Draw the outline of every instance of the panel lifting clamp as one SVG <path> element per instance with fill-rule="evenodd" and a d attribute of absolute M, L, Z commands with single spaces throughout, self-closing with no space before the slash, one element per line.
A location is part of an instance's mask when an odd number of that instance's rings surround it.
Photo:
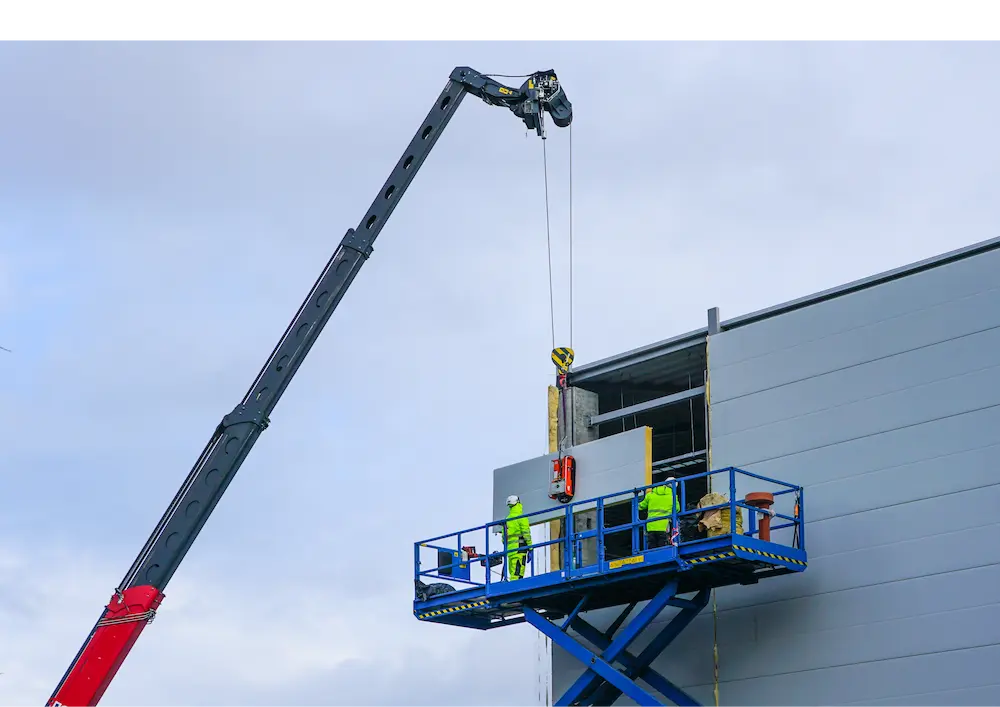
<path fill-rule="evenodd" d="M 549 486 L 549 497 L 562 503 L 569 503 L 575 495 L 575 458 L 570 455 L 562 455 L 562 438 L 560 437 L 557 446 L 557 456 L 553 461 L 552 477 Z M 566 400 L 565 391 L 567 387 L 567 375 L 574 358 L 573 349 L 566 347 L 553 348 L 551 358 L 557 369 L 557 384 L 563 415 L 564 424 L 570 424 L 566 413 Z"/>
<path fill-rule="evenodd" d="M 557 369 L 558 374 L 557 379 L 557 385 L 560 390 L 565 390 L 566 386 L 566 380 L 569 369 L 573 362 L 574 358 L 574 353 L 572 349 L 567 347 L 557 347 L 552 350 L 551 354 L 551 358 Z"/>

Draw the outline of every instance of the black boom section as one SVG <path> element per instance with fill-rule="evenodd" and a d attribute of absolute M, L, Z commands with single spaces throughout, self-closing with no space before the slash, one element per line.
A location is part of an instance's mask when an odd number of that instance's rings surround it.
<path fill-rule="evenodd" d="M 537 72 L 519 89 L 508 88 L 467 67 L 457 67 L 357 228 L 349 229 L 242 401 L 222 420 L 119 587 L 120 592 L 130 587 L 149 585 L 163 591 L 268 422 L 273 409 L 372 250 L 373 243 L 467 92 L 473 94 L 490 104 L 507 107 L 531 129 L 541 130 L 542 113 L 548 110 L 559 127 L 570 124 L 572 109 L 552 71 Z"/>

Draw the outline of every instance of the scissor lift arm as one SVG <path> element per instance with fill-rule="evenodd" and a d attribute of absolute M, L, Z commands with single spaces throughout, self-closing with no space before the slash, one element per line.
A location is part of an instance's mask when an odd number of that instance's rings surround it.
<path fill-rule="evenodd" d="M 466 94 L 471 94 L 491 105 L 508 107 L 531 130 L 544 137 L 544 113 L 548 113 L 559 128 L 570 125 L 573 110 L 552 70 L 533 73 L 520 88 L 508 87 L 468 67 L 457 67 L 357 228 L 349 229 L 243 399 L 218 425 L 205 448 L 120 584 L 46 705 L 97 705 L 128 653 L 163 600 L 165 588 L 263 430 L 268 426 L 270 414 L 365 261 L 371 255 L 373 243 Z"/>

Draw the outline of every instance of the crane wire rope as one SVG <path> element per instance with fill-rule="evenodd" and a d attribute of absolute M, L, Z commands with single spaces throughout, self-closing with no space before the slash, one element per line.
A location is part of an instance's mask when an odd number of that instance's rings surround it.
<path fill-rule="evenodd" d="M 548 174 L 546 140 L 544 135 L 542 140 L 543 154 L 543 168 L 544 190 L 545 219 L 548 265 L 548 273 L 549 295 L 552 349 L 556 349 L 554 294 L 554 285 L 552 263 L 552 251 L 550 217 L 550 205 L 548 181 Z"/>
<path fill-rule="evenodd" d="M 545 197 L 545 211 L 549 288 L 550 317 L 552 348 L 556 348 L 555 326 L 554 287 L 551 236 L 546 137 L 543 133 L 542 139 L 543 155 L 543 170 Z M 569 127 L 569 169 L 568 180 L 569 226 L 568 230 L 569 262 L 569 348 L 573 349 L 573 321 L 574 317 L 573 296 L 573 173 L 572 166 L 573 150 L 572 123 Z M 713 636 L 713 692 L 715 707 L 719 707 L 719 662 L 718 639 L 718 614 L 715 590 L 712 594 Z M 707 481 L 711 492 L 711 475 Z M 511 79 L 517 76 L 506 76 Z"/>
<path fill-rule="evenodd" d="M 569 141 L 568 193 L 569 211 L 569 227 L 568 231 L 569 247 L 569 347 L 573 349 L 573 328 L 574 310 L 573 287 L 573 154 L 572 131 L 572 124 L 570 124 L 568 137 Z"/>
<path fill-rule="evenodd" d="M 551 227 L 551 213 L 548 180 L 548 167 L 546 137 L 543 131 L 542 137 L 546 235 L 548 267 L 551 339 L 553 361 L 556 361 L 557 351 L 565 352 L 567 349 L 557 349 L 556 338 L 553 265 Z M 569 159 L 570 163 L 569 195 L 570 213 L 569 243 L 570 255 L 569 271 L 570 287 L 569 297 L 570 323 L 570 339 L 567 359 L 562 363 L 557 363 L 559 374 L 557 381 L 557 388 L 565 388 L 568 370 L 572 362 L 572 313 L 573 309 L 572 296 L 572 141 L 572 125 L 570 125 Z M 559 407 L 562 413 L 561 417 L 565 422 L 562 435 L 557 433 L 556 449 L 561 463 L 564 444 L 574 445 L 573 427 L 568 422 L 567 399 L 565 395 L 559 394 Z"/>
<path fill-rule="evenodd" d="M 548 267 L 550 316 L 550 323 L 552 348 L 556 349 L 556 334 L 554 292 L 554 283 L 552 249 L 550 201 L 546 140 L 544 136 L 542 140 L 543 156 L 543 169 L 546 235 Z M 573 150 L 572 137 L 572 125 L 569 125 L 569 179 L 568 186 L 569 220 L 568 236 L 569 256 L 569 349 L 573 349 L 573 315 L 574 311 L 573 294 L 573 190 L 572 167 Z"/>
<path fill-rule="evenodd" d="M 550 322 L 552 349 L 556 348 L 554 292 L 554 283 L 552 261 L 552 254 L 550 204 L 548 182 L 548 174 L 546 136 L 543 131 L 542 136 L 543 160 L 543 172 L 545 195 L 545 213 L 549 288 Z M 569 127 L 569 349 L 573 348 L 573 232 L 572 169 L 572 123 Z M 484 73 L 483 76 L 494 78 L 530 78 L 530 74 L 516 75 L 496 73 Z"/>

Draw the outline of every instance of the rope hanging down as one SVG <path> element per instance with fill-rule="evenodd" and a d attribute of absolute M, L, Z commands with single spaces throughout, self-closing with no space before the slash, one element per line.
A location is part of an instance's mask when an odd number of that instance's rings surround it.
<path fill-rule="evenodd" d="M 574 358 L 572 343 L 573 316 L 572 289 L 572 272 L 573 268 L 572 249 L 572 125 L 570 125 L 569 160 L 570 167 L 569 188 L 570 219 L 569 224 L 569 242 L 570 256 L 569 271 L 570 347 L 556 347 L 554 288 L 554 279 L 553 275 L 550 201 L 548 183 L 548 167 L 546 137 L 543 130 L 542 135 L 546 233 L 548 264 L 551 341 L 552 345 L 551 358 L 557 369 L 557 389 L 565 391 L 567 384 L 567 375 Z M 562 434 L 557 434 L 558 471 L 554 472 L 559 479 L 566 473 L 563 467 L 563 450 L 567 445 L 572 446 L 575 441 L 572 434 L 572 426 L 568 424 L 567 399 L 565 394 L 559 394 L 559 402 L 564 428 Z M 560 497 L 549 494 L 553 498 Z"/>
<path fill-rule="evenodd" d="M 569 209 L 569 227 L 568 231 L 569 245 L 569 348 L 573 349 L 573 319 L 574 311 L 573 288 L 573 168 L 572 170 L 573 160 L 572 123 L 569 127 L 569 191 L 568 195 Z"/>
<path fill-rule="evenodd" d="M 572 363 L 573 357 L 573 242 L 572 157 L 572 124 L 569 128 L 569 320 L 569 347 L 558 348 L 556 344 L 556 336 L 553 265 L 551 226 L 551 212 L 548 179 L 548 168 L 546 136 L 542 134 L 546 238 L 547 246 L 552 359 L 558 370 L 560 377 L 564 376 Z"/>
<path fill-rule="evenodd" d="M 550 307 L 551 337 L 552 349 L 555 350 L 556 346 L 554 296 L 554 287 L 552 263 L 552 253 L 548 177 L 546 140 L 543 134 L 542 142 L 543 152 L 543 169 L 546 235 L 547 245 L 548 267 L 549 295 Z"/>

